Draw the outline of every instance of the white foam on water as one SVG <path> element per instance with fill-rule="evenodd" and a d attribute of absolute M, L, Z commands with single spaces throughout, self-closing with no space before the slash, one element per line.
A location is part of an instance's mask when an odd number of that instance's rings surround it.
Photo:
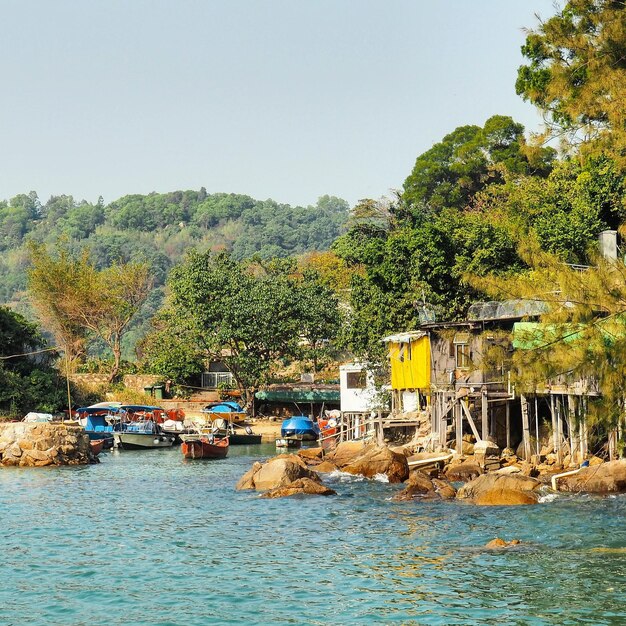
<path fill-rule="evenodd" d="M 555 493 L 550 493 L 540 497 L 538 501 L 540 503 L 549 503 L 554 501 L 560 497 L 559 494 Z"/>
<path fill-rule="evenodd" d="M 384 483 L 389 483 L 388 475 L 380 473 L 374 476 L 373 480 Z"/>
<path fill-rule="evenodd" d="M 361 475 L 355 475 L 345 472 L 339 470 L 335 470 L 328 474 L 328 479 L 340 482 L 360 482 L 366 479 Z"/>

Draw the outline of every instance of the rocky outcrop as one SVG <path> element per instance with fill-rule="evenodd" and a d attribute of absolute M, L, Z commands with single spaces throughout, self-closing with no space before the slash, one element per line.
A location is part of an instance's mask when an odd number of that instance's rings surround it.
<path fill-rule="evenodd" d="M 498 549 L 511 547 L 513 546 L 520 545 L 520 540 L 514 539 L 510 541 L 507 541 L 500 538 L 495 538 L 487 543 L 484 548 L 491 549 Z"/>
<path fill-rule="evenodd" d="M 90 449 L 89 438 L 82 428 L 58 423 L 31 423 L 19 422 L 15 423 L 0 424 L 0 465 L 6 466 L 37 467 L 56 465 L 76 465 L 97 462 Z"/>
<path fill-rule="evenodd" d="M 261 496 L 263 498 L 273 498 L 288 497 L 296 495 L 321 495 L 325 496 L 337 494 L 334 490 L 324 485 L 309 478 L 302 478 L 294 481 L 285 486 L 275 488 L 268 491 Z"/>
<path fill-rule="evenodd" d="M 473 462 L 463 462 L 461 463 L 451 464 L 446 467 L 445 472 L 446 478 L 451 481 L 459 481 L 464 482 L 472 480 L 483 474 L 482 470 L 478 464 Z"/>
<path fill-rule="evenodd" d="M 322 483 L 316 472 L 309 469 L 301 458 L 297 455 L 284 454 L 273 458 L 263 464 L 257 462 L 240 480 L 236 486 L 237 490 L 253 489 L 257 491 L 266 491 L 289 486 L 296 481 L 305 478 L 317 483 Z"/>
<path fill-rule="evenodd" d="M 620 459 L 615 461 L 594 465 L 581 469 L 577 474 L 560 479 L 557 485 L 560 491 L 602 493 L 613 493 L 626 492 L 626 459 Z"/>
<path fill-rule="evenodd" d="M 347 442 L 339 444 L 335 451 L 326 456 L 326 460 L 345 472 L 370 478 L 380 475 L 386 475 L 390 483 L 404 482 L 409 477 L 409 469 L 406 456 L 393 451 L 386 446 L 379 446 L 375 444 L 364 445 L 360 443 Z"/>
<path fill-rule="evenodd" d="M 533 478 L 524 476 L 519 474 L 507 475 L 493 473 L 480 476 L 463 486 L 457 493 L 457 498 L 466 499 L 477 505 L 510 505 L 535 504 L 540 500 L 538 490 L 542 483 Z"/>
<path fill-rule="evenodd" d="M 403 501 L 423 498 L 426 499 L 451 499 L 455 497 L 456 491 L 450 484 L 445 481 L 437 479 L 432 479 L 426 474 L 418 469 L 411 471 L 405 488 L 393 498 L 396 500 Z"/>

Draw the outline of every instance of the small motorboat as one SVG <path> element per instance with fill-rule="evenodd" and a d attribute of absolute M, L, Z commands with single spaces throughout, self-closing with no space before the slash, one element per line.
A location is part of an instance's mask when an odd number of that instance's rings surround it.
<path fill-rule="evenodd" d="M 175 436 L 163 433 L 157 424 L 151 420 L 146 421 L 124 422 L 119 425 L 119 430 L 113 430 L 113 436 L 116 448 L 129 449 L 150 449 L 171 447 L 174 443 L 176 438 Z"/>
<path fill-rule="evenodd" d="M 91 452 L 93 456 L 97 456 L 102 452 L 103 446 L 105 440 L 104 439 L 96 440 L 91 440 L 90 438 L 90 444 Z"/>
<path fill-rule="evenodd" d="M 284 420 L 281 426 L 281 438 L 296 438 L 302 440 L 308 440 L 310 441 L 318 439 L 320 431 L 318 424 L 307 416 L 303 415 L 294 416 L 286 420 Z"/>
<path fill-rule="evenodd" d="M 212 421 L 219 419 L 225 419 L 227 422 L 241 424 L 247 419 L 248 415 L 240 405 L 234 401 L 225 401 L 221 402 L 214 402 L 204 407 L 201 411 L 203 413 Z"/>
<path fill-rule="evenodd" d="M 281 449 L 299 449 L 302 445 L 302 440 L 295 438 L 277 438 L 276 441 L 276 448 Z"/>
<path fill-rule="evenodd" d="M 102 445 L 103 449 L 108 449 L 114 446 L 113 432 L 114 428 L 111 422 L 119 421 L 119 416 L 116 415 L 117 407 L 90 406 L 77 409 L 78 419 L 78 423 L 84 428 L 86 433 L 89 437 L 90 441 L 95 441 L 102 440 Z"/>
<path fill-rule="evenodd" d="M 211 433 L 206 434 L 200 433 L 190 434 L 181 435 L 182 440 L 181 449 L 184 458 L 189 459 L 221 459 L 227 456 L 229 448 L 229 437 L 218 437 Z"/>

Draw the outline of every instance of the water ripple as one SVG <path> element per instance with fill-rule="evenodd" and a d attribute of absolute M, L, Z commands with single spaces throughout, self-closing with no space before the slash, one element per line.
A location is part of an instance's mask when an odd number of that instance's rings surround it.
<path fill-rule="evenodd" d="M 393 502 L 388 499 L 403 487 L 336 473 L 327 479 L 339 493 L 337 497 L 271 500 L 259 499 L 254 493 L 233 491 L 237 480 L 253 462 L 273 453 L 271 447 L 231 449 L 230 457 L 220 462 L 185 462 L 177 450 L 107 454 L 100 465 L 82 468 L 0 471 L 0 504 L 4 525 L 3 558 L 5 575 L 0 583 L 0 624 L 93 625 L 312 624 L 617 624 L 626 622 L 622 599 L 626 586 L 624 517 L 626 498 L 559 497 L 533 507 L 474 507 L 452 502 Z M 485 551 L 483 545 L 495 536 L 523 541 L 516 549 Z"/>

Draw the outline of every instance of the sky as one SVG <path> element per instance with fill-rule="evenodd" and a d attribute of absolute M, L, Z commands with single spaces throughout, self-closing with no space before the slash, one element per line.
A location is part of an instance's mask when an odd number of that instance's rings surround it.
<path fill-rule="evenodd" d="M 207 192 L 234 192 L 291 204 L 309 205 L 325 194 L 339 196 L 353 204 L 362 198 L 377 198 L 401 188 L 417 157 L 459 125 L 480 124 L 494 114 L 510 115 L 532 132 L 540 129 L 541 119 L 536 109 L 516 96 L 514 85 L 526 28 L 537 27 L 536 13 L 545 18 L 555 13 L 552 0 L 19 0 L 0 0 L 0 200 L 35 189 L 43 202 L 51 195 L 68 194 L 94 203 L 101 195 L 107 203 L 126 194 L 206 188 Z"/>

